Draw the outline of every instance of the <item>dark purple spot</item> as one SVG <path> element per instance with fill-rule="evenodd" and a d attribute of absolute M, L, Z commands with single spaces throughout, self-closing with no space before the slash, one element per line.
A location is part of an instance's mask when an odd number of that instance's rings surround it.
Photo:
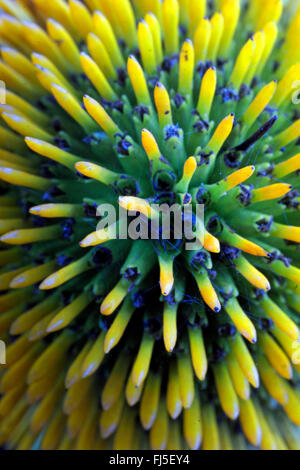
<path fill-rule="evenodd" d="M 249 205 L 252 199 L 252 194 L 253 186 L 245 186 L 241 184 L 240 186 L 239 184 L 240 192 L 238 198 L 242 204 L 246 207 Z"/>
<path fill-rule="evenodd" d="M 268 218 L 263 218 L 256 222 L 256 224 L 258 228 L 261 233 L 269 233 L 270 231 L 274 220 L 272 216 L 271 216 L 267 219 Z"/>
<path fill-rule="evenodd" d="M 72 236 L 74 232 L 74 229 L 75 219 L 71 218 L 66 220 L 61 223 L 62 231 L 62 237 L 67 240 L 70 241 Z"/>

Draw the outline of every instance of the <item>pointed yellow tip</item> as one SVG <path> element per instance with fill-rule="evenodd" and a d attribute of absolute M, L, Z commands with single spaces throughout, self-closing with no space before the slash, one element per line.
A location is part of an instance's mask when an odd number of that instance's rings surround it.
<path fill-rule="evenodd" d="M 82 174 L 85 175 L 85 173 L 89 168 L 90 163 L 89 162 L 85 162 L 81 161 L 80 162 L 76 162 L 75 165 L 76 170 Z"/>
<path fill-rule="evenodd" d="M 131 62 L 138 62 L 136 58 L 133 54 L 130 54 L 128 57 L 127 63 L 128 61 L 128 63 Z"/>
<path fill-rule="evenodd" d="M 258 278 L 258 282 L 260 283 L 262 289 L 268 291 L 272 290 L 271 289 L 271 286 L 268 280 L 268 279 L 263 276 L 259 280 L 259 276 Z"/>
<path fill-rule="evenodd" d="M 253 202 L 257 202 L 270 200 L 275 199 L 282 197 L 292 190 L 293 188 L 290 184 L 284 183 L 277 183 L 279 184 L 275 184 L 260 188 L 257 189 L 253 191 Z"/>
<path fill-rule="evenodd" d="M 133 211 L 140 212 L 146 216 L 146 217 L 150 217 L 153 212 L 150 205 L 147 200 L 139 198 L 140 197 L 130 196 L 120 196 L 118 199 L 118 204 L 126 210 L 129 211 Z"/>
<path fill-rule="evenodd" d="M 248 377 L 249 380 L 251 384 L 254 388 L 258 389 L 260 385 L 260 380 L 258 372 L 256 368 L 253 368 L 251 372 L 251 377 Z"/>
<path fill-rule="evenodd" d="M 229 136 L 233 128 L 235 118 L 235 114 L 231 112 L 231 114 L 225 117 L 218 125 L 212 137 L 207 145 L 207 150 L 210 150 L 217 154 Z"/>
<path fill-rule="evenodd" d="M 15 278 L 9 285 L 10 288 L 15 289 L 13 288 L 18 288 L 19 286 L 19 284 L 17 280 L 16 282 Z"/>
<path fill-rule="evenodd" d="M 252 176 L 255 170 L 255 166 L 250 166 L 243 168 L 234 172 L 231 174 L 220 183 L 224 183 L 224 188 L 226 188 L 226 192 L 227 191 L 235 187 L 244 182 Z"/>
<path fill-rule="evenodd" d="M 154 136 L 153 135 L 149 130 L 145 129 L 143 129 L 141 133 L 142 145 L 145 151 L 149 158 L 159 157 L 160 153 L 159 148 Z"/>
<path fill-rule="evenodd" d="M 91 104 L 96 105 L 98 104 L 97 101 L 88 95 L 84 95 L 83 97 L 83 101 L 85 106 Z"/>
<path fill-rule="evenodd" d="M 169 273 L 163 271 L 161 274 L 160 278 L 160 282 L 161 292 L 163 296 L 168 296 L 172 290 L 174 284 L 174 280 L 173 276 Z"/>
<path fill-rule="evenodd" d="M 108 354 L 111 350 L 113 347 L 115 343 L 115 342 L 114 338 L 112 338 L 108 340 L 106 339 L 105 338 L 104 345 L 104 350 L 105 354 Z"/>
<path fill-rule="evenodd" d="M 257 335 L 256 330 L 252 331 L 244 330 L 240 332 L 250 343 L 255 344 L 257 343 Z"/>
<path fill-rule="evenodd" d="M 127 196 L 119 196 L 118 200 L 118 204 L 122 207 L 126 209 L 130 206 L 131 200 L 129 195 L 129 197 Z"/>
<path fill-rule="evenodd" d="M 26 144 L 31 150 L 36 151 L 40 146 L 44 145 L 44 142 L 41 140 L 36 138 L 30 137 L 25 137 L 24 141 L 25 141 Z"/>
<path fill-rule="evenodd" d="M 89 237 L 85 237 L 85 239 L 83 239 L 83 240 L 79 242 L 79 246 L 85 248 L 83 247 L 87 247 L 90 246 L 88 241 L 87 238 Z"/>
<path fill-rule="evenodd" d="M 62 327 L 63 320 L 59 320 L 58 321 L 54 318 L 48 326 L 46 331 L 50 333 L 57 331 L 59 331 Z"/>
<path fill-rule="evenodd" d="M 106 299 L 105 298 L 100 307 L 100 313 L 106 316 L 108 316 L 112 314 L 115 310 L 117 306 L 117 302 L 113 300 Z"/>
<path fill-rule="evenodd" d="M 218 239 L 209 233 L 207 232 L 205 232 L 204 239 L 204 248 L 208 251 L 214 253 L 220 253 L 220 243 Z"/>
<path fill-rule="evenodd" d="M 59 94 L 68 94 L 68 91 L 64 88 L 58 84 L 54 83 L 52 83 L 51 86 L 51 90 L 53 90 L 55 95 L 55 92 L 59 92 Z"/>
<path fill-rule="evenodd" d="M 94 246 L 102 243 L 108 239 L 104 237 L 101 237 L 101 231 L 95 232 L 93 232 L 88 235 L 82 240 L 78 243 L 81 247 L 85 247 Z"/>
<path fill-rule="evenodd" d="M 29 209 L 29 213 L 33 215 L 40 215 L 41 207 L 39 206 L 35 206 Z"/>
<path fill-rule="evenodd" d="M 136 388 L 140 387 L 144 380 L 145 376 L 144 370 L 143 372 L 142 370 L 138 376 L 135 375 L 137 374 L 132 373 L 132 380 Z"/>
<path fill-rule="evenodd" d="M 93 374 L 95 366 L 95 364 L 93 363 L 82 373 L 81 378 L 83 378 L 83 379 Z"/>
<path fill-rule="evenodd" d="M 257 246 L 256 250 L 252 253 L 256 256 L 265 257 L 269 257 L 270 255 L 266 250 L 262 248 Z"/>
<path fill-rule="evenodd" d="M 22 275 L 19 275 L 12 280 L 9 285 L 10 288 L 19 288 L 23 287 L 24 279 Z"/>
<path fill-rule="evenodd" d="M 49 290 L 55 288 L 57 285 L 57 276 L 54 274 L 48 277 L 39 285 L 39 289 L 42 290 Z"/>
<path fill-rule="evenodd" d="M 5 243 L 8 244 L 14 244 L 14 241 L 17 237 L 19 233 L 19 230 L 14 231 L 10 232 L 9 232 L 5 234 L 0 237 L 0 241 Z"/>

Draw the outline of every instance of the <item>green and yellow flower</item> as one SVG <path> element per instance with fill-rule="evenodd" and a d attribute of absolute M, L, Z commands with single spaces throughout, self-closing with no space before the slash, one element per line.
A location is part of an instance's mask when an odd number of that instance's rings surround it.
<path fill-rule="evenodd" d="M 300 449 L 300 248 L 300 151 L 300 7 L 297 0 L 67 0 L 0 0 L 1 91 L 0 154 L 0 338 L 6 345 L 6 363 L 0 368 L 0 445 L 8 449 L 246 449 Z M 149 229 L 151 216 L 158 218 L 153 203 L 192 208 L 190 221 L 199 247 L 188 251 L 185 241 L 174 236 L 132 240 L 116 236 L 124 219 L 99 232 L 97 208 L 103 204 L 140 214 Z M 204 204 L 204 219 L 197 217 L 196 204 Z"/>

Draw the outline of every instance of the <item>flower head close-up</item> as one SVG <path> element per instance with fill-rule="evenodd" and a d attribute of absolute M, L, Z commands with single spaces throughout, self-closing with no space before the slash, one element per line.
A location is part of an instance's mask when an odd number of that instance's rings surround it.
<path fill-rule="evenodd" d="M 0 0 L 0 448 L 13 450 L 300 450 L 300 2 L 296 0 Z"/>

